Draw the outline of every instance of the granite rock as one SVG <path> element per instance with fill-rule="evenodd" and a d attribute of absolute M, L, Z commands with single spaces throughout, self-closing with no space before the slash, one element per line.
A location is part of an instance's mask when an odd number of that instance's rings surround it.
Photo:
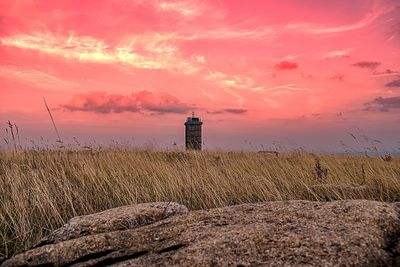
<path fill-rule="evenodd" d="M 107 265 L 118 266 L 399 266 L 399 240 L 400 230 L 399 207 L 395 204 L 362 200 L 323 202 L 299 201 L 270 202 L 255 204 L 246 204 L 215 209 L 195 211 L 180 215 L 175 215 L 141 227 L 122 230 L 114 228 L 110 231 L 75 238 L 38 247 L 16 256 L 4 262 L 2 266 L 103 266 Z"/>

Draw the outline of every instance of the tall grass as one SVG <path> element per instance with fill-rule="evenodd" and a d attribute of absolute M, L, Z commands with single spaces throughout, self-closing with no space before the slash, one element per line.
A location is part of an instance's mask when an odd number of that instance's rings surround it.
<path fill-rule="evenodd" d="M 319 156 L 302 153 L 275 154 L 246 152 L 198 152 L 110 149 L 95 150 L 40 150 L 0 151 L 0 257 L 13 255 L 31 246 L 52 230 L 59 227 L 72 217 L 95 212 L 123 205 L 143 202 L 162 201 L 175 201 L 186 205 L 191 209 L 203 209 L 250 202 L 303 199 L 309 200 L 366 199 L 385 201 L 400 201 L 400 159 L 394 158 L 390 159 L 323 155 Z"/>

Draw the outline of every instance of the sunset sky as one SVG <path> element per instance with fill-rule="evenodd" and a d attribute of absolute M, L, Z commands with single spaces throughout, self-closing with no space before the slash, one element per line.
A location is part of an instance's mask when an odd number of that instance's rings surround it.
<path fill-rule="evenodd" d="M 400 149 L 400 2 L 396 0 L 191 0 L 164 1 L 160 0 L 104 0 L 82 1 L 60 0 L 0 0 L 0 119 L 2 123 L 1 139 L 8 137 L 5 129 L 8 120 L 18 125 L 22 141 L 42 138 L 51 142 L 57 139 L 43 100 L 45 96 L 63 140 L 71 140 L 75 137 L 83 142 L 107 143 L 113 140 L 130 142 L 138 146 L 154 143 L 163 147 L 170 147 L 175 141 L 179 147 L 183 145 L 183 123 L 193 110 L 204 122 L 204 142 L 207 149 L 272 149 L 276 146 L 341 151 L 347 146 L 360 151 L 367 146 L 376 146 L 390 151 Z"/>

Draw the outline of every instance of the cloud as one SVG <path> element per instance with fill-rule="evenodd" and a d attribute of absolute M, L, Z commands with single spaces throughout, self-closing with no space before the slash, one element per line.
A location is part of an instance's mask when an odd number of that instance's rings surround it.
<path fill-rule="evenodd" d="M 8 80 L 13 80 L 23 84 L 36 87 L 41 88 L 60 91 L 66 88 L 70 90 L 76 89 L 79 85 L 77 83 L 51 75 L 45 72 L 40 71 L 33 68 L 28 68 L 20 67 L 9 65 L 0 66 L 0 78 L 4 78 Z"/>
<path fill-rule="evenodd" d="M 276 68 L 280 70 L 293 70 L 298 68 L 298 64 L 294 62 L 286 61 L 282 61 L 274 66 L 276 67 Z"/>
<path fill-rule="evenodd" d="M 379 9 L 375 3 L 372 8 L 370 12 L 362 19 L 351 24 L 340 25 L 336 26 L 325 26 L 317 25 L 306 23 L 299 23 L 289 24 L 284 27 L 288 30 L 292 30 L 305 33 L 312 34 L 327 34 L 338 33 L 356 30 L 364 28 L 372 23 L 383 14 L 393 10 L 393 7 L 381 8 Z"/>
<path fill-rule="evenodd" d="M 229 75 L 225 73 L 217 71 L 213 72 L 214 71 L 210 71 L 205 77 L 206 80 L 210 81 L 217 86 L 229 94 L 236 98 L 239 106 L 243 106 L 244 97 L 234 91 L 241 90 L 245 90 L 253 92 L 260 92 L 265 89 L 263 86 L 257 85 L 254 79 L 245 75 Z"/>
<path fill-rule="evenodd" d="M 400 73 L 396 71 L 390 70 L 392 69 L 387 69 L 386 71 L 382 72 L 374 72 L 374 74 L 370 76 L 374 77 L 378 77 L 395 76 L 400 76 Z"/>
<path fill-rule="evenodd" d="M 400 22 L 399 18 L 400 12 L 400 6 L 397 6 L 395 10 L 395 11 L 392 16 L 389 20 L 389 21 L 393 22 L 391 26 L 391 35 L 388 40 L 389 41 L 391 41 L 396 38 L 400 35 Z"/>
<path fill-rule="evenodd" d="M 238 114 L 242 114 L 247 112 L 249 110 L 245 109 L 239 109 L 227 108 L 229 109 L 225 109 L 223 110 L 227 113 Z"/>
<path fill-rule="evenodd" d="M 213 111 L 207 111 L 207 115 L 208 114 L 216 115 L 226 113 L 222 110 L 215 110 Z"/>
<path fill-rule="evenodd" d="M 285 85 L 281 85 L 269 88 L 266 88 L 265 91 L 270 91 L 278 93 L 280 93 L 289 91 L 294 92 L 304 92 L 309 90 L 310 89 L 302 88 L 297 87 L 297 84 L 283 84 Z"/>
<path fill-rule="evenodd" d="M 373 111 L 388 112 L 394 109 L 400 109 L 400 96 L 396 96 L 398 97 L 386 97 L 388 98 L 380 97 L 376 98 L 370 102 L 363 104 L 367 107 L 363 110 L 369 111 Z"/>
<path fill-rule="evenodd" d="M 352 65 L 356 67 L 365 68 L 369 69 L 374 70 L 380 65 L 382 64 L 380 62 L 370 61 L 361 61 L 353 64 Z"/>
<path fill-rule="evenodd" d="M 161 10 L 166 11 L 170 11 L 175 12 L 185 17 L 195 17 L 203 13 L 205 8 L 199 3 L 193 2 L 195 1 L 191 1 L 185 0 L 187 1 L 167 1 L 159 2 L 157 7 Z"/>
<path fill-rule="evenodd" d="M 348 48 L 350 49 L 339 50 L 331 51 L 327 53 L 327 54 L 323 57 L 327 59 L 336 58 L 349 58 L 350 56 L 350 51 L 354 50 L 352 49 L 354 48 Z"/>
<path fill-rule="evenodd" d="M 342 74 L 336 74 L 334 75 L 329 77 L 330 80 L 343 81 L 344 77 L 344 75 Z"/>
<path fill-rule="evenodd" d="M 266 41 L 270 41 L 276 38 L 278 34 L 279 30 L 273 27 L 268 27 L 253 29 L 241 29 L 228 27 L 220 27 L 213 29 L 204 31 L 200 31 L 196 33 L 181 37 L 186 40 L 219 40 L 240 39 L 249 39 Z"/>
<path fill-rule="evenodd" d="M 131 94 L 132 95 L 108 94 L 105 92 L 90 92 L 88 93 L 75 95 L 68 103 L 61 105 L 61 107 L 69 111 L 78 111 L 100 113 L 106 114 L 109 113 L 136 112 L 147 111 L 159 114 L 170 113 L 176 113 L 180 114 L 188 112 L 191 108 L 189 106 L 181 102 L 175 97 L 166 93 L 162 92 L 139 91 Z"/>
<path fill-rule="evenodd" d="M 205 79 L 213 82 L 218 86 L 222 88 L 241 89 L 246 89 L 252 91 L 262 91 L 264 87 L 258 86 L 257 87 L 255 80 L 245 75 L 229 75 L 225 73 L 216 71 L 214 72 L 210 71 L 205 77 Z"/>
<path fill-rule="evenodd" d="M 182 54 L 179 48 L 179 43 L 206 39 L 214 39 L 218 40 L 227 39 L 247 39 L 252 38 L 265 40 L 268 36 L 272 37 L 276 34 L 271 29 L 257 30 L 240 30 L 225 28 L 220 29 L 201 31 L 194 33 L 162 33 L 152 32 L 141 34 L 134 34 L 124 37 L 123 41 L 117 44 L 110 44 L 103 40 L 87 35 L 60 35 L 49 32 L 36 32 L 33 34 L 20 34 L 0 37 L 0 45 L 36 51 L 42 53 L 65 58 L 68 60 L 77 60 L 81 62 L 89 62 L 105 64 L 122 64 L 141 69 L 166 70 L 177 73 L 190 74 L 201 71 L 206 63 L 205 57 L 197 54 L 191 55 L 186 55 Z"/>
<path fill-rule="evenodd" d="M 212 115 L 228 113 L 233 114 L 243 114 L 248 112 L 248 110 L 246 109 L 241 109 L 243 108 L 238 109 L 234 108 L 226 108 L 226 109 L 211 111 L 207 111 L 208 114 L 214 114 Z"/>
<path fill-rule="evenodd" d="M 75 95 L 67 104 L 62 105 L 62 107 L 70 111 L 80 111 L 100 113 L 119 113 L 128 111 L 131 112 L 138 112 L 140 109 L 134 98 L 130 96 L 125 96 L 118 94 L 112 94 L 108 95 L 104 92 L 89 92 L 91 93 Z"/>
<path fill-rule="evenodd" d="M 113 46 L 101 40 L 88 36 L 76 36 L 72 35 L 66 36 L 55 35 L 51 33 L 37 33 L 33 35 L 23 34 L 0 38 L 1 45 L 33 50 L 48 54 L 66 58 L 78 60 L 82 62 L 89 62 L 115 64 L 117 63 L 129 65 L 141 69 L 146 69 L 165 70 L 187 74 L 198 71 L 200 64 L 198 60 L 184 59 L 174 42 L 181 39 L 183 37 L 173 34 L 163 34 L 151 33 L 131 36 L 128 42 Z"/>
<path fill-rule="evenodd" d="M 137 103 L 142 107 L 140 108 L 150 111 L 160 113 L 185 113 L 191 110 L 189 106 L 180 102 L 177 98 L 167 93 L 159 92 L 161 93 L 155 93 L 147 91 L 141 91 L 133 95 L 136 99 Z"/>
<path fill-rule="evenodd" d="M 400 79 L 396 80 L 394 80 L 386 84 L 386 87 L 400 87 Z"/>

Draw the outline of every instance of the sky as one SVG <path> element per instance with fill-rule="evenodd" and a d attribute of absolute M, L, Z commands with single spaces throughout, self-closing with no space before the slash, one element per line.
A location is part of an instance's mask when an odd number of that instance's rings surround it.
<path fill-rule="evenodd" d="M 179 148 L 184 145 L 183 122 L 193 112 L 203 120 L 204 147 L 208 149 L 253 150 L 302 147 L 311 150 L 343 151 L 347 146 L 357 151 L 374 146 L 390 151 L 400 150 L 400 2 L 396 0 L 234 0 L 93 0 L 81 1 L 59 0 L 0 0 L 0 112 L 2 147 L 6 147 L 10 137 L 6 130 L 8 121 L 17 124 L 22 143 L 38 140 L 50 143 L 58 139 L 44 103 L 45 98 L 63 141 L 75 141 L 102 144 L 109 142 L 128 142 L 136 146 L 155 145 L 168 148 L 175 142 Z"/>

